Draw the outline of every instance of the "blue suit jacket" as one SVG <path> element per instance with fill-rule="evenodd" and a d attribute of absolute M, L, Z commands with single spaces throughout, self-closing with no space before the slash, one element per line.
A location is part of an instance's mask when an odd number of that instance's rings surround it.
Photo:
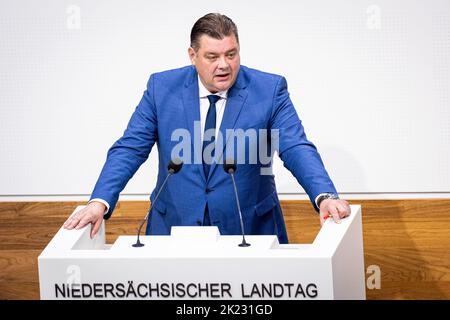
<path fill-rule="evenodd" d="M 186 129 L 194 138 L 194 121 L 200 121 L 200 114 L 197 72 L 193 66 L 152 74 L 142 98 L 131 118 L 124 134 L 109 150 L 107 159 L 91 197 L 105 199 L 111 206 L 105 218 L 109 218 L 116 204 L 119 194 L 140 166 L 147 158 L 156 141 L 159 153 L 159 170 L 157 184 L 150 198 L 153 200 L 167 174 L 167 167 L 173 149 L 180 141 L 172 141 L 171 136 L 176 129 Z M 315 147 L 306 137 L 303 126 L 289 97 L 286 80 L 282 77 L 241 66 L 235 83 L 229 90 L 220 130 L 225 137 L 226 129 L 279 129 L 278 153 L 286 168 L 290 170 L 308 194 L 315 208 L 314 197 L 323 192 L 336 192 Z M 240 234 L 240 225 L 231 178 L 225 173 L 220 164 L 212 165 L 207 178 L 204 173 L 202 163 L 184 164 L 181 171 L 171 177 L 152 210 L 147 227 L 147 234 L 169 234 L 171 226 L 202 224 L 206 202 L 208 206 L 211 223 L 218 226 L 222 235 Z M 238 164 L 235 176 L 246 234 L 277 234 L 280 243 L 287 243 L 287 235 L 273 175 L 261 175 L 262 163 L 252 164 Z M 189 143 L 194 149 L 194 140 Z M 225 153 L 224 159 L 231 157 Z"/>

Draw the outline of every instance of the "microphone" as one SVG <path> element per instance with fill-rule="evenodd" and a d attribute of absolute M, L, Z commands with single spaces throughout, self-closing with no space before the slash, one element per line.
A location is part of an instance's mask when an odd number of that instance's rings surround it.
<path fill-rule="evenodd" d="M 178 158 L 173 161 L 171 160 L 168 165 L 168 174 L 165 179 L 154 200 L 151 204 L 150 209 L 141 223 L 138 229 L 137 238 L 137 242 L 131 246 L 136 247 L 141 247 L 145 245 L 139 241 L 139 239 L 141 230 L 144 224 L 147 220 L 152 208 L 157 201 L 159 196 L 170 176 L 179 172 L 183 166 L 183 162 L 179 159 Z"/>
<path fill-rule="evenodd" d="M 245 239 L 245 235 L 243 222 L 241 210 L 238 195 L 237 189 L 234 177 L 234 173 L 236 172 L 236 166 L 233 159 L 227 159 L 224 164 L 223 166 L 224 170 L 226 173 L 231 175 L 232 180 L 234 188 L 235 196 L 237 204 L 240 221 L 241 230 L 242 236 L 242 243 L 238 245 L 241 247 L 246 247 L 250 246 L 250 243 L 247 243 Z"/>

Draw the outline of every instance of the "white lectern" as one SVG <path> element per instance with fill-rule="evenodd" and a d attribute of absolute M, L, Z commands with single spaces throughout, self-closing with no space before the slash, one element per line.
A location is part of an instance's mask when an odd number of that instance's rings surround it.
<path fill-rule="evenodd" d="M 239 247 L 243 236 L 222 236 L 216 227 L 173 227 L 170 236 L 142 236 L 140 241 L 146 245 L 140 248 L 131 247 L 136 241 L 136 236 L 120 236 L 113 245 L 105 244 L 105 228 L 104 223 L 95 239 L 90 239 L 90 226 L 77 230 L 60 229 L 38 258 L 41 299 L 231 299 L 235 300 L 258 299 L 365 299 L 365 283 L 361 212 L 360 206 L 351 205 L 351 215 L 338 224 L 328 218 L 312 244 L 294 244 L 280 245 L 276 236 L 245 236 L 250 247 Z M 78 206 L 74 213 L 82 208 Z"/>

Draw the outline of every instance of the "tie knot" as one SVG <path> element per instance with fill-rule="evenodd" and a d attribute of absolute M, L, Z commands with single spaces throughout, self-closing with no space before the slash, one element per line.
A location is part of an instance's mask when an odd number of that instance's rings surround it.
<path fill-rule="evenodd" d="M 219 99 L 220 101 L 220 96 L 214 95 L 208 95 L 207 97 L 210 103 L 211 104 L 215 104 Z"/>

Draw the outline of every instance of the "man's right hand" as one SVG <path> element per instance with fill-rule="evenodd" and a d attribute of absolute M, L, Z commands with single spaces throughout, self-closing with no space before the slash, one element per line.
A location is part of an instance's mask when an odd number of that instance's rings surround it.
<path fill-rule="evenodd" d="M 106 206 L 99 202 L 94 201 L 89 203 L 86 207 L 81 210 L 77 212 L 66 221 L 63 226 L 66 229 L 70 230 L 74 229 L 79 229 L 85 226 L 89 223 L 92 223 L 91 234 L 90 233 L 91 240 L 96 235 L 101 225 L 106 210 Z"/>

